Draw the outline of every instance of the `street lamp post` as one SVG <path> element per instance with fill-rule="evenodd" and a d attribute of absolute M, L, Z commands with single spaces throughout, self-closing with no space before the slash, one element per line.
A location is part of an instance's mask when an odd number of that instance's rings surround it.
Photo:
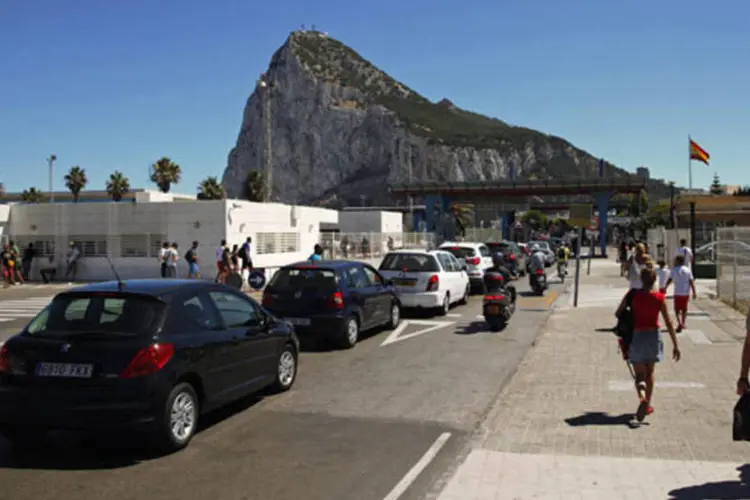
<path fill-rule="evenodd" d="M 265 163 L 264 168 L 266 187 L 265 202 L 271 202 L 273 184 L 272 151 L 272 132 L 271 109 L 271 102 L 272 92 L 274 87 L 273 83 L 266 80 L 265 74 L 262 74 L 256 84 L 260 87 L 262 92 L 263 107 L 264 137 L 265 141 L 264 152 L 264 157 Z"/>
<path fill-rule="evenodd" d="M 47 160 L 48 164 L 49 182 L 49 199 L 50 203 L 54 202 L 53 180 L 54 176 L 54 163 L 57 158 L 55 154 L 51 154 Z"/>

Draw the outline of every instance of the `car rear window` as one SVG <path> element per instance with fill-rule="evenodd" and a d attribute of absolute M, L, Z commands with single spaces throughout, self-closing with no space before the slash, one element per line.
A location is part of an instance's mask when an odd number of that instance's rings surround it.
<path fill-rule="evenodd" d="M 330 269 L 310 267 L 301 268 L 289 267 L 291 268 L 283 268 L 276 272 L 269 285 L 271 288 L 278 289 L 316 288 L 327 289 L 337 288 L 338 284 L 335 271 Z"/>
<path fill-rule="evenodd" d="M 504 252 L 513 251 L 513 247 L 510 244 L 506 243 L 487 243 L 486 245 L 490 250 L 490 251 L 494 253 L 499 252 Z"/>
<path fill-rule="evenodd" d="M 461 259 L 469 257 L 473 257 L 476 256 L 476 252 L 473 248 L 469 247 L 452 246 L 450 247 L 446 247 L 440 248 L 453 254 L 456 258 Z"/>
<path fill-rule="evenodd" d="M 161 301 L 149 296 L 113 293 L 95 294 L 65 294 L 59 295 L 29 323 L 25 333 L 36 336 L 65 336 L 79 334 L 95 335 L 126 334 L 136 336 L 151 332 L 153 328 L 162 316 L 165 306 Z"/>
<path fill-rule="evenodd" d="M 435 259 L 432 255 L 412 253 L 389 253 L 383 260 L 379 268 L 382 271 L 426 272 L 436 272 L 440 270 Z"/>

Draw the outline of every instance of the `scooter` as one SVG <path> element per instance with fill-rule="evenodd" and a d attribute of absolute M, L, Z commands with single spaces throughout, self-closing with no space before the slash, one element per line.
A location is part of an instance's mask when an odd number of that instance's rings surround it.
<path fill-rule="evenodd" d="M 494 292 L 487 292 L 484 297 L 483 302 L 483 312 L 485 320 L 492 331 L 498 331 L 505 327 L 515 311 L 516 305 L 516 296 L 514 287 L 506 287 Z"/>
<path fill-rule="evenodd" d="M 544 271 L 540 269 L 534 272 L 529 275 L 530 286 L 533 292 L 537 295 L 543 295 L 545 291 L 548 287 L 546 275 Z"/>

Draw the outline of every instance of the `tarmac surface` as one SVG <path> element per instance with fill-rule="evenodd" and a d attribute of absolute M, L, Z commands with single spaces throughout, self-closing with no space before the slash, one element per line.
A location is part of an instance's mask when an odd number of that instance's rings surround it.
<path fill-rule="evenodd" d="M 351 350 L 329 350 L 323 344 L 307 343 L 301 356 L 299 377 L 292 391 L 278 396 L 250 398 L 211 416 L 186 450 L 169 456 L 150 456 L 142 450 L 142 437 L 130 435 L 81 435 L 54 433 L 42 444 L 15 454 L 0 440 L 0 500 L 75 498 L 79 500 L 171 499 L 232 500 L 257 499 L 395 500 L 420 499 L 439 488 L 446 474 L 452 469 L 543 328 L 557 302 L 568 300 L 556 278 L 550 277 L 551 288 L 544 297 L 526 296 L 527 280 L 515 282 L 520 292 L 519 308 L 504 332 L 491 333 L 481 318 L 481 296 L 472 297 L 468 304 L 454 308 L 446 317 L 435 317 L 422 313 L 409 314 L 398 331 L 376 331 Z M 59 290 L 30 285 L 0 291 L 0 319 L 0 343 L 20 330 Z"/>

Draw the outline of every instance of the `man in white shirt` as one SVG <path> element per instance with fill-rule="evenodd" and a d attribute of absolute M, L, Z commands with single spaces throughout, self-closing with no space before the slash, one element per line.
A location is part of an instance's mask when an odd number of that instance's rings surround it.
<path fill-rule="evenodd" d="M 164 241 L 159 252 L 158 260 L 160 264 L 160 274 L 162 278 L 167 278 L 167 264 L 170 247 L 168 242 Z"/>
<path fill-rule="evenodd" d="M 177 278 L 177 263 L 179 259 L 179 249 L 178 245 L 175 241 L 167 250 L 166 255 L 166 278 Z"/>
<path fill-rule="evenodd" d="M 693 255 L 691 250 L 687 244 L 687 240 L 684 238 L 680 240 L 680 249 L 679 247 L 676 253 L 676 256 L 683 256 L 685 261 L 685 265 L 691 267 L 693 262 Z"/>
<path fill-rule="evenodd" d="M 680 332 L 686 328 L 686 322 L 690 292 L 692 291 L 693 300 L 697 296 L 692 272 L 690 268 L 686 263 L 686 258 L 682 255 L 678 255 L 675 259 L 675 265 L 671 272 L 666 285 L 667 289 L 671 283 L 674 283 L 674 306 L 676 318 L 678 323 L 677 332 Z"/>

